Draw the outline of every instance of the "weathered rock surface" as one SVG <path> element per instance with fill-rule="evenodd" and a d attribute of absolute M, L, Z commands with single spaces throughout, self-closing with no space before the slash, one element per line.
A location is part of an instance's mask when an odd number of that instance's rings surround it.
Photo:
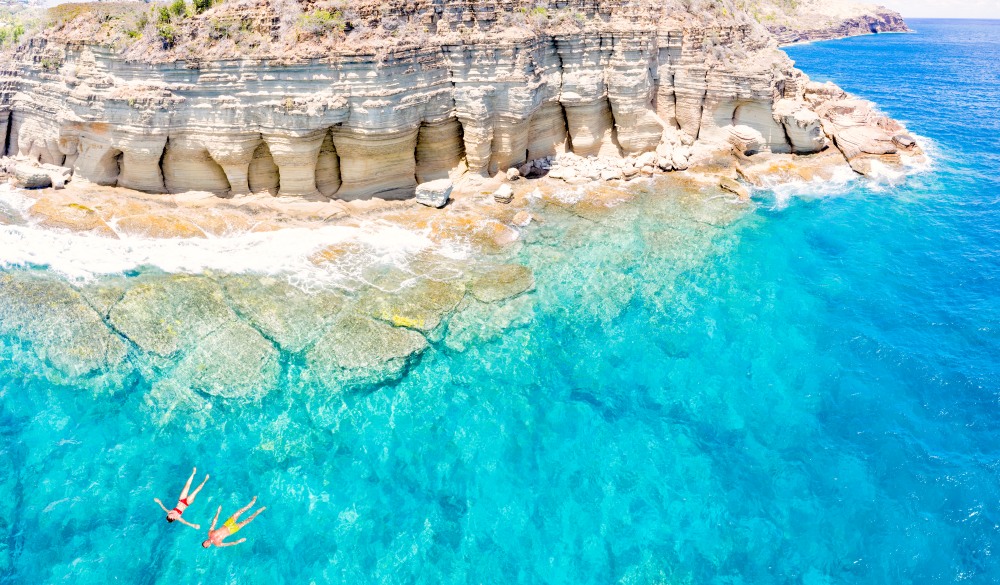
<path fill-rule="evenodd" d="M 444 317 L 456 307 L 465 295 L 465 287 L 460 283 L 431 280 L 426 278 L 420 278 L 414 283 L 394 291 L 382 291 L 376 288 L 371 289 L 359 302 L 356 310 L 360 313 L 391 324 L 397 327 L 404 327 L 429 332 L 437 328 Z"/>
<path fill-rule="evenodd" d="M 325 290 L 307 293 L 289 284 L 284 280 L 266 276 L 234 275 L 221 279 L 221 285 L 230 305 L 236 313 L 264 336 L 275 343 L 284 351 L 295 353 L 301 352 L 315 342 L 340 315 L 346 304 L 345 296 L 337 291 Z"/>
<path fill-rule="evenodd" d="M 108 329 L 100 316 L 79 293 L 60 280 L 35 276 L 18 272 L 0 273 L 0 332 L 6 335 L 15 335 L 31 343 L 35 352 L 65 375 L 78 377 L 118 366 L 125 358 L 128 347 L 125 341 Z"/>
<path fill-rule="evenodd" d="M 153 278 L 129 288 L 118 303 L 111 308 L 108 319 L 114 327 L 144 351 L 177 364 L 171 374 L 172 379 L 181 384 L 205 393 L 230 398 L 259 397 L 274 387 L 280 370 L 277 351 L 257 330 L 240 320 L 227 303 L 222 289 L 214 282 L 206 278 L 177 276 Z"/>
<path fill-rule="evenodd" d="M 115 225 L 118 231 L 123 234 L 154 238 L 205 238 L 206 234 L 202 229 L 193 223 L 181 218 L 171 217 L 155 214 L 140 214 L 128 216 L 118 219 Z"/>
<path fill-rule="evenodd" d="M 437 208 L 442 208 L 447 204 L 453 188 L 452 182 L 448 179 L 439 179 L 418 185 L 416 191 L 416 201 L 424 205 Z"/>
<path fill-rule="evenodd" d="M 15 186 L 20 188 L 31 189 L 37 189 L 48 188 L 52 186 L 52 180 L 49 174 L 40 168 L 33 165 L 23 164 L 16 164 L 14 168 Z"/>
<path fill-rule="evenodd" d="M 508 204 L 513 200 L 514 195 L 511 186 L 507 184 L 502 184 L 493 194 L 493 198 L 497 203 Z"/>
<path fill-rule="evenodd" d="M 470 291 L 477 299 L 483 302 L 494 302 L 516 296 L 534 287 L 534 278 L 531 269 L 525 266 L 514 264 L 500 266 L 474 278 L 470 283 Z"/>
<path fill-rule="evenodd" d="M 338 382 L 346 389 L 382 383 L 398 377 L 406 368 L 411 359 L 427 348 L 427 342 L 423 335 L 407 328 L 393 326 L 381 321 L 359 316 L 347 316 L 334 323 L 329 330 L 307 353 L 307 363 L 312 374 L 328 381 Z"/>
<path fill-rule="evenodd" d="M 39 225 L 50 228 L 65 229 L 81 232 L 88 232 L 105 237 L 118 238 L 117 234 L 110 228 L 95 210 L 83 205 L 75 203 L 63 204 L 49 198 L 41 198 L 29 209 L 29 216 L 37 221 Z"/>
<path fill-rule="evenodd" d="M 738 182 L 732 179 L 726 178 L 722 178 L 719 183 L 719 187 L 726 191 L 735 194 L 741 200 L 750 200 L 750 191 Z"/>
<path fill-rule="evenodd" d="M 792 3 L 775 0 L 757 0 L 748 8 L 748 12 L 767 27 L 784 44 L 832 39 L 886 32 L 908 32 L 909 28 L 899 13 L 883 6 L 845 0 L 801 0 Z"/>
<path fill-rule="evenodd" d="M 808 155 L 824 150 L 832 138 L 817 100 L 805 96 L 806 78 L 778 48 L 777 39 L 737 4 L 726 0 L 695 11 L 679 0 L 600 1 L 569 0 L 530 20 L 518 3 L 416 1 L 403 4 L 355 3 L 349 34 L 280 36 L 295 26 L 279 7 L 257 2 L 223 2 L 184 22 L 178 38 L 158 46 L 121 36 L 122 53 L 96 43 L 82 31 L 100 29 L 99 22 L 63 26 L 22 44 L 0 68 L 0 119 L 9 127 L 0 151 L 73 170 L 73 180 L 160 193 L 202 191 L 225 197 L 264 193 L 320 199 L 401 199 L 414 197 L 419 184 L 463 173 L 524 176 L 547 173 L 571 182 L 647 176 L 655 170 L 683 170 L 704 153 L 730 149 L 745 157 L 757 153 Z M 228 50 L 206 31 L 225 20 L 240 21 L 265 39 L 253 58 L 237 43 Z M 809 9 L 837 20 L 841 2 L 811 0 L 783 13 L 796 22 L 828 21 L 810 17 Z M 572 169 L 550 168 L 553 158 L 568 153 L 622 164 Z M 845 148 L 869 154 L 872 136 L 851 130 L 840 136 Z M 773 13 L 765 2 L 749 9 L 760 19 Z M 407 25 L 405 35 L 383 28 L 390 22 Z M 392 33 L 392 46 L 376 42 L 379 34 Z M 872 12 L 870 8 L 844 10 L 849 17 Z M 895 16 L 883 16 L 887 27 L 899 27 Z M 864 155 L 854 167 L 864 172 Z"/>
<path fill-rule="evenodd" d="M 814 106 L 816 113 L 822 118 L 825 130 L 854 170 L 861 174 L 868 175 L 872 173 L 872 162 L 877 162 L 887 165 L 898 165 L 903 154 L 914 156 L 922 153 L 921 149 L 909 136 L 902 125 L 881 113 L 869 102 L 851 97 L 831 83 L 824 84 L 808 83 L 804 92 L 805 99 Z"/>

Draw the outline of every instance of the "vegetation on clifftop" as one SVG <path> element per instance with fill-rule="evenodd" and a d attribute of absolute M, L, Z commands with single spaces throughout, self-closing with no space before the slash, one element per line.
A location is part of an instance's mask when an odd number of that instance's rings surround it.
<path fill-rule="evenodd" d="M 385 52 L 393 47 L 424 46 L 431 37 L 443 42 L 470 42 L 489 38 L 518 40 L 546 32 L 571 32 L 613 25 L 618 30 L 631 27 L 651 27 L 667 18 L 707 23 L 738 18 L 749 20 L 730 0 L 659 0 L 619 1 L 479 0 L 469 3 L 435 3 L 425 0 L 170 0 L 158 3 L 122 2 L 97 2 L 61 5 L 42 12 L 31 22 L 21 22 L 6 33 L 8 47 L 36 37 L 57 43 L 99 44 L 110 47 L 132 61 L 202 60 L 244 57 L 294 59 L 328 56 L 332 51 Z"/>

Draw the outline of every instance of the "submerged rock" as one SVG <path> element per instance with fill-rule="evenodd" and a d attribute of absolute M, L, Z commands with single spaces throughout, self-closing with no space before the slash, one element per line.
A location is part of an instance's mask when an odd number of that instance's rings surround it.
<path fill-rule="evenodd" d="M 107 277 L 93 283 L 89 283 L 77 287 L 78 292 L 85 298 L 88 303 L 103 319 L 107 319 L 110 311 L 123 297 L 129 286 L 126 277 L 119 276 L 115 277 Z"/>
<path fill-rule="evenodd" d="M 109 319 L 117 329 L 144 350 L 156 357 L 163 368 L 175 366 L 169 375 L 174 381 L 204 393 L 229 398 L 261 396 L 275 386 L 280 370 L 277 350 L 254 328 L 240 320 L 228 304 L 220 286 L 208 278 L 184 276 L 152 278 L 129 289 L 109 313 Z"/>
<path fill-rule="evenodd" d="M 120 365 L 127 354 L 127 344 L 109 329 L 98 314 L 76 290 L 60 280 L 15 272 L 0 274 L 0 333 L 16 336 L 31 343 L 35 352 L 65 375 L 81 376 Z"/>
<path fill-rule="evenodd" d="M 347 388 L 377 384 L 396 378 L 403 372 L 412 358 L 422 352 L 428 345 L 423 335 L 407 328 L 394 327 L 386 323 L 363 317 L 354 315 L 338 320 L 308 352 L 307 363 L 312 375 L 338 383 Z"/>
<path fill-rule="evenodd" d="M 269 339 L 280 346 L 282 350 L 294 353 L 300 352 L 313 343 L 340 314 L 346 303 L 344 294 L 334 291 L 323 291 L 315 293 L 308 293 L 291 285 L 286 281 L 268 276 L 234 275 L 221 279 L 221 284 L 230 304 L 236 313 Z"/>
<path fill-rule="evenodd" d="M 532 270 L 525 266 L 513 264 L 500 266 L 490 271 L 476 277 L 470 282 L 470 292 L 479 300 L 485 302 L 494 302 L 516 296 L 534 287 L 534 280 Z"/>
<path fill-rule="evenodd" d="M 485 303 L 472 299 L 467 300 L 462 309 L 454 316 L 449 324 L 448 333 L 444 340 L 445 345 L 456 351 L 465 351 L 471 347 L 496 339 L 509 333 L 512 329 L 529 325 L 535 319 L 535 299 L 530 296 L 521 296 L 499 305 Z"/>
<path fill-rule="evenodd" d="M 186 354 L 172 374 L 173 380 L 185 383 L 193 389 L 212 395 L 227 398 L 259 398 L 274 386 L 280 371 L 277 350 L 252 327 L 241 322 L 232 322 L 200 341 L 193 350 Z"/>
<path fill-rule="evenodd" d="M 404 327 L 428 332 L 437 328 L 444 317 L 460 303 L 465 294 L 465 287 L 460 283 L 446 282 L 422 278 L 411 285 L 389 292 L 371 288 L 361 299 L 357 307 L 358 312 L 398 327 Z"/>
<path fill-rule="evenodd" d="M 168 425 L 181 425 L 189 432 L 205 428 L 211 423 L 212 407 L 211 399 L 200 394 L 188 386 L 172 379 L 161 379 L 154 382 L 143 398 L 144 405 L 148 410 L 151 420 L 160 427 Z"/>
<path fill-rule="evenodd" d="M 151 278 L 130 288 L 109 313 L 110 322 L 122 333 L 144 350 L 162 357 L 170 357 L 236 319 L 235 315 L 226 303 L 221 289 L 209 279 L 185 276 Z"/>

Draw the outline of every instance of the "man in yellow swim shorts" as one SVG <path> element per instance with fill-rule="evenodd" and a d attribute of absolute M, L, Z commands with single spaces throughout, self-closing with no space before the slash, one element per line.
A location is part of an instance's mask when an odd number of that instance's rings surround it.
<path fill-rule="evenodd" d="M 203 548 L 208 548 L 214 545 L 218 547 L 232 546 L 245 542 L 245 538 L 232 542 L 223 542 L 226 538 L 237 533 L 243 527 L 251 522 L 255 517 L 266 509 L 266 507 L 261 508 L 256 511 L 248 518 L 241 522 L 237 522 L 239 516 L 246 512 L 255 504 L 257 497 L 255 496 L 248 505 L 239 510 L 227 519 L 219 529 L 215 528 L 222 509 L 220 505 L 208 533 L 208 539 L 202 543 Z"/>

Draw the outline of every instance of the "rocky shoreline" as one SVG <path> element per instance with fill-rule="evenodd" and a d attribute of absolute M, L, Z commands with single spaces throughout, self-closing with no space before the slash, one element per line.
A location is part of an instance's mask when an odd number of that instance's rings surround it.
<path fill-rule="evenodd" d="M 314 377 L 343 390 L 368 388 L 393 381 L 434 345 L 462 351 L 479 340 L 500 334 L 530 315 L 534 271 L 517 260 L 525 232 L 568 215 L 581 225 L 601 221 L 646 192 L 670 192 L 674 198 L 696 202 L 720 196 L 736 201 L 720 189 L 675 174 L 652 179 L 589 185 L 576 197 L 569 196 L 561 181 L 542 178 L 494 179 L 474 185 L 465 184 L 443 210 L 408 201 L 345 204 L 330 217 L 332 202 L 281 205 L 251 196 L 220 201 L 210 194 L 153 197 L 139 195 L 124 206 L 118 189 L 97 187 L 18 192 L 29 200 L 15 214 L 0 196 L 0 230 L 24 236 L 39 228 L 50 234 L 71 231 L 78 240 L 67 245 L 86 248 L 96 240 L 122 243 L 102 253 L 205 237 L 216 242 L 270 232 L 276 225 L 317 230 L 333 225 L 368 233 L 368 237 L 346 237 L 315 247 L 303 261 L 325 278 L 298 282 L 280 269 L 275 274 L 205 270 L 166 274 L 149 267 L 125 276 L 110 274 L 75 280 L 37 274 L 31 270 L 8 268 L 0 277 L 0 333 L 26 341 L 51 367 L 50 377 L 83 381 L 117 370 L 160 379 L 149 398 L 170 414 L 203 409 L 206 396 L 246 400 L 260 399 L 278 385 L 287 359 L 300 360 Z M 397 249 L 381 235 L 401 231 L 421 240 L 421 245 Z M 148 221 L 120 221 L 114 214 L 139 210 Z M 510 203 L 498 203 L 494 194 L 507 186 L 511 193 Z M 745 206 L 725 205 L 725 213 L 737 216 Z M 201 230 L 207 236 L 190 236 L 191 229 Z"/>
<path fill-rule="evenodd" d="M 813 85 L 778 48 L 776 37 L 735 5 L 712 12 L 692 12 L 678 3 L 568 2 L 562 14 L 542 14 L 513 27 L 506 8 L 485 10 L 486 2 L 447 6 L 428 1 L 390 9 L 395 20 L 425 24 L 429 30 L 418 47 L 405 35 L 382 53 L 344 47 L 321 59 L 310 58 L 291 63 L 269 59 L 208 61 L 132 62 L 109 48 L 76 41 L 70 31 L 85 30 L 85 15 L 27 41 L 17 49 L 0 85 L 0 131 L 4 153 L 24 160 L 67 168 L 70 181 L 156 193 L 211 192 L 223 198 L 264 192 L 279 196 L 340 200 L 413 198 L 419 183 L 471 175 L 490 177 L 565 154 L 619 161 L 623 178 L 646 167 L 662 171 L 681 170 L 729 153 L 738 158 L 761 153 L 806 156 L 836 146 L 855 170 L 865 174 L 868 159 L 894 163 L 900 154 L 918 150 L 900 126 L 831 86 Z M 223 3 L 200 15 L 206 19 L 248 18 L 245 5 Z M 58 187 L 63 171 L 48 169 Z M 367 25 L 386 26 L 385 14 Z M 190 34 L 199 35 L 194 18 Z"/>
<path fill-rule="evenodd" d="M 727 201 L 722 216 L 738 215 L 755 187 L 830 178 L 841 171 L 874 177 L 924 153 L 902 125 L 832 84 L 815 84 L 793 66 L 772 34 L 730 2 L 716 13 L 693 13 L 678 3 L 568 2 L 565 15 L 535 15 L 529 26 L 507 26 L 513 6 L 487 11 L 485 2 L 446 5 L 429 0 L 395 8 L 394 18 L 433 25 L 436 31 L 415 47 L 404 38 L 386 53 L 335 51 L 330 56 L 283 63 L 272 59 L 131 61 L 109 48 L 48 32 L 20 45 L 0 80 L 0 166 L 20 189 L 0 194 L 0 228 L 16 239 L 42 232 L 67 235 L 66 250 L 102 242 L 104 253 L 136 256 L 136 267 L 157 266 L 138 248 L 179 241 L 196 246 L 266 239 L 270 234 L 339 231 L 336 237 L 311 248 L 299 267 L 333 281 L 315 288 L 280 277 L 186 269 L 70 284 L 15 269 L 0 277 L 0 327 L 47 354 L 56 376 L 89 377 L 134 361 L 140 370 L 171 372 L 150 396 L 170 403 L 167 411 L 205 403 L 199 395 L 257 399 L 276 386 L 290 356 L 344 389 L 390 382 L 438 341 L 458 350 L 531 314 L 522 297 L 535 286 L 533 272 L 516 261 L 519 242 L 534 226 L 566 214 L 591 222 L 649 189 L 675 197 Z M 247 6 L 224 3 L 205 13 L 205 19 L 231 16 Z M 24 264 L 45 263 L 35 250 L 28 250 Z M 495 315 L 489 325 L 460 315 Z M 409 248 L 386 236 L 404 234 Z"/>
<path fill-rule="evenodd" d="M 882 6 L 835 0 L 806 0 L 790 6 L 771 6 L 770 10 L 758 7 L 757 18 L 762 21 L 783 46 L 802 43 L 884 33 L 905 33 L 911 31 L 902 16 L 897 12 Z"/>

